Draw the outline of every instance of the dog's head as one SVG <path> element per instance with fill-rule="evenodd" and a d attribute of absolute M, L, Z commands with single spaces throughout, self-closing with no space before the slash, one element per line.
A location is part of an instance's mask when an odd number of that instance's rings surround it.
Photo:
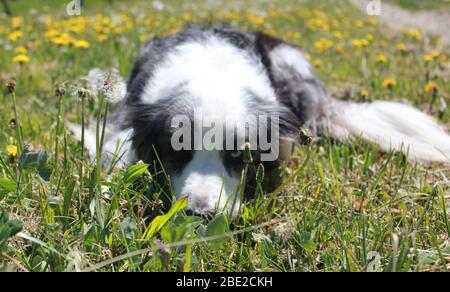
<path fill-rule="evenodd" d="M 240 200 L 237 196 L 240 191 L 243 171 L 246 165 L 262 163 L 267 170 L 273 169 L 286 154 L 284 144 L 294 142 L 297 127 L 290 111 L 276 103 L 267 103 L 261 100 L 255 104 L 254 97 L 244 98 L 245 102 L 239 114 L 222 115 L 217 112 L 208 114 L 202 113 L 203 107 L 193 104 L 190 94 L 180 92 L 177 96 L 161 100 L 154 104 L 129 107 L 132 111 L 134 134 L 132 139 L 136 157 L 165 172 L 170 178 L 173 190 L 177 197 L 189 196 L 188 209 L 199 214 L 212 213 L 224 210 L 236 212 Z"/>

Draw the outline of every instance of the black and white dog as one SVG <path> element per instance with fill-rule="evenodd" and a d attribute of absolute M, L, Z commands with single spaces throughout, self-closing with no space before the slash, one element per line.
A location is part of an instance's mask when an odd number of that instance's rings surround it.
<path fill-rule="evenodd" d="M 450 157 L 450 135 L 430 117 L 407 105 L 394 102 L 379 101 L 368 104 L 360 104 L 338 101 L 328 96 L 323 84 L 314 76 L 310 65 L 304 54 L 299 48 L 262 33 L 250 33 L 221 27 L 211 29 L 191 28 L 164 39 L 154 39 L 144 45 L 128 80 L 126 95 L 108 121 L 104 148 L 104 159 L 110 159 L 111 153 L 120 156 L 125 165 L 141 160 L 151 164 L 158 158 L 169 175 L 176 197 L 190 196 L 188 208 L 197 213 L 206 213 L 224 209 L 232 211 L 229 202 L 233 200 L 239 183 L 243 164 L 242 150 L 245 142 L 256 141 L 252 152 L 255 160 L 264 163 L 272 163 L 287 157 L 291 152 L 291 145 L 296 143 L 300 128 L 308 128 L 313 135 L 329 135 L 342 141 L 358 137 L 378 145 L 385 151 L 392 149 L 408 152 L 410 160 L 443 162 L 448 164 Z M 206 130 L 220 123 L 223 130 L 216 131 L 212 142 L 216 147 L 199 147 L 197 142 L 209 134 Z M 183 123 L 194 127 L 185 136 L 176 138 L 183 147 L 174 146 L 174 136 Z M 91 154 L 95 155 L 95 135 L 87 133 L 86 144 Z M 273 149 L 260 147 L 261 136 L 270 135 Z M 248 116 L 265 117 L 256 124 L 257 131 L 249 131 L 249 127 L 255 126 L 255 121 Z M 276 155 L 270 159 L 261 159 L 262 155 L 272 151 Z M 80 128 L 69 123 L 70 128 L 79 136 Z M 116 148 L 118 139 L 123 143 L 119 154 Z M 224 140 L 229 137 L 236 138 L 230 143 Z M 194 137 L 200 131 L 200 138 Z"/>

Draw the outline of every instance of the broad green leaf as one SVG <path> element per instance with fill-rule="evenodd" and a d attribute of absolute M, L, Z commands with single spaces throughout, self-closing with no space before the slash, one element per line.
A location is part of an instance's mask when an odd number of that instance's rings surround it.
<path fill-rule="evenodd" d="M 186 217 L 188 216 L 179 216 L 179 215 L 174 217 L 174 218 L 170 223 L 165 225 L 161 230 L 161 236 L 164 242 L 168 243 L 180 241 L 187 239 L 190 234 L 199 226 L 203 223 L 203 219 L 199 217 L 192 216 Z"/>
<path fill-rule="evenodd" d="M 205 235 L 207 237 L 220 236 L 226 234 L 227 231 L 228 233 L 229 227 L 228 222 L 226 216 L 222 213 L 217 215 L 216 216 L 211 222 L 210 221 L 206 228 Z M 209 242 L 210 247 L 215 248 L 220 248 L 221 246 L 221 242 L 223 242 L 225 238 L 221 239 L 215 240 Z"/>
<path fill-rule="evenodd" d="M 145 240 L 149 240 L 152 236 L 162 228 L 167 222 L 171 218 L 178 212 L 186 207 L 188 203 L 188 197 L 185 197 L 175 202 L 170 209 L 167 214 L 158 216 L 154 219 L 146 229 L 143 237 Z"/>

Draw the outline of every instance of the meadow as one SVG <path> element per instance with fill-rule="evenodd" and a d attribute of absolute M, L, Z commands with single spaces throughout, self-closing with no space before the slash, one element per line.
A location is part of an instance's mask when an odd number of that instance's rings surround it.
<path fill-rule="evenodd" d="M 390 31 L 375 18 L 362 13 L 345 1 L 297 1 L 293 0 L 237 1 L 106 1 L 89 2 L 83 7 L 81 16 L 67 16 L 65 6 L 69 1 L 17 1 L 9 1 L 14 16 L 0 15 L 0 186 L 0 271 L 445 271 L 450 268 L 450 230 L 449 215 L 450 189 L 448 165 L 426 165 L 407 161 L 402 153 L 383 153 L 377 148 L 360 141 L 342 144 L 327 138 L 313 139 L 312 144 L 301 146 L 290 161 L 264 180 L 264 170 L 255 164 L 257 187 L 244 195 L 252 198 L 244 202 L 242 213 L 233 223 L 226 214 L 218 214 L 211 220 L 184 214 L 185 200 L 179 200 L 168 210 L 161 207 L 163 198 L 169 196 L 155 178 L 165 173 L 150 173 L 143 162 L 125 169 L 99 169 L 87 156 L 87 151 L 71 137 L 64 125 L 65 120 L 87 125 L 91 119 L 100 126 L 114 105 L 85 91 L 80 78 L 95 66 L 109 71 L 116 67 L 122 76 L 127 76 L 143 42 L 153 37 L 163 37 L 176 32 L 191 23 L 207 26 L 222 22 L 249 31 L 260 30 L 302 47 L 331 94 L 338 99 L 365 102 L 376 100 L 396 100 L 411 104 L 431 115 L 449 128 L 450 122 L 450 50 L 442 46 L 439 39 L 412 28 L 401 32 Z"/>

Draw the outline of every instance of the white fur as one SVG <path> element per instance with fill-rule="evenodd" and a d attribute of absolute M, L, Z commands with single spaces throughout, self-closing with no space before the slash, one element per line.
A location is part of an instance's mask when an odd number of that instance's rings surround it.
<path fill-rule="evenodd" d="M 330 105 L 329 113 L 333 113 L 327 118 L 325 126 L 331 135 L 342 140 L 349 138 L 360 137 L 368 141 L 378 145 L 385 151 L 393 150 L 402 151 L 406 154 L 409 149 L 409 159 L 430 162 L 431 161 L 450 163 L 450 137 L 446 132 L 443 127 L 438 124 L 429 116 L 410 106 L 395 102 L 378 101 L 371 103 L 357 104 L 334 101 Z"/>
<path fill-rule="evenodd" d="M 285 44 L 282 44 L 277 47 L 271 51 L 269 56 L 272 63 L 273 71 L 278 73 L 282 77 L 289 79 L 291 78 L 290 74 L 292 69 L 296 74 L 300 74 L 304 78 L 309 78 L 313 77 L 310 63 L 305 56 L 299 49 Z"/>
<path fill-rule="evenodd" d="M 234 209 L 232 210 L 234 200 L 239 183 L 239 179 L 228 174 L 218 151 L 207 151 L 203 150 L 195 152 L 193 158 L 184 168 L 180 174 L 172 177 L 172 181 L 175 194 L 180 198 L 185 196 L 189 196 L 188 208 L 197 213 L 205 213 L 219 211 L 225 209 L 235 214 L 239 206 L 238 200 L 234 205 Z"/>
<path fill-rule="evenodd" d="M 247 90 L 252 90 L 260 97 L 275 101 L 276 97 L 274 91 L 261 63 L 256 66 L 254 60 L 244 51 L 217 37 L 213 37 L 200 43 L 194 41 L 183 44 L 173 49 L 162 63 L 156 69 L 153 76 L 146 85 L 142 100 L 150 104 L 168 96 L 175 86 L 179 84 L 184 84 L 187 90 L 196 98 L 193 102 L 200 107 L 204 115 L 217 115 L 224 116 L 245 114 L 246 108 L 244 103 Z"/>

